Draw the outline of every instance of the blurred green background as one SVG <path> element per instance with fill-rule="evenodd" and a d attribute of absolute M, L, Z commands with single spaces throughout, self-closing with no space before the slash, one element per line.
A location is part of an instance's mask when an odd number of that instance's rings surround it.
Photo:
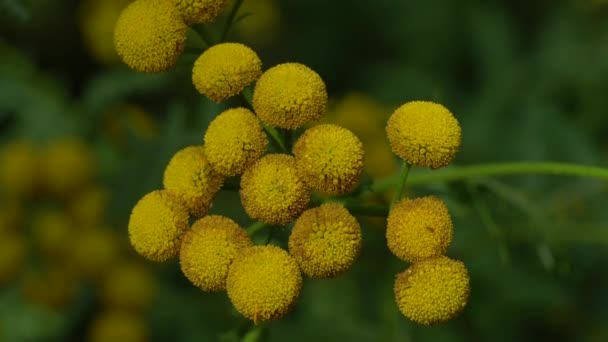
<path fill-rule="evenodd" d="M 162 187 L 162 172 L 171 155 L 184 145 L 201 144 L 206 125 L 226 107 L 240 104 L 238 98 L 218 105 L 199 95 L 191 84 L 190 73 L 196 54 L 184 53 L 175 70 L 161 75 L 144 75 L 128 69 L 117 60 L 112 48 L 113 22 L 128 0 L 0 0 L 0 341 L 103 341 L 103 330 L 122 330 L 135 341 L 236 341 L 252 327 L 235 312 L 224 293 L 210 294 L 199 291 L 182 276 L 177 261 L 157 265 L 136 255 L 128 244 L 126 228 L 131 207 L 148 191 Z M 229 39 L 251 45 L 261 56 L 265 69 L 283 61 L 303 62 L 318 72 L 326 82 L 331 100 L 327 119 L 352 129 L 365 144 L 369 177 L 380 178 L 396 173 L 399 165 L 390 152 L 383 130 L 385 120 L 398 105 L 410 100 L 425 99 L 444 103 L 456 116 L 463 127 L 463 141 L 455 165 L 518 160 L 544 160 L 608 166 L 608 0 L 479 1 L 420 0 L 334 1 L 246 0 L 240 13 L 252 13 L 237 23 Z M 468 307 L 457 319 L 436 327 L 421 327 L 409 321 L 397 310 L 392 289 L 395 275 L 408 267 L 387 251 L 383 219 L 360 217 L 364 236 L 363 252 L 355 268 L 336 280 L 306 280 L 299 303 L 290 315 L 251 332 L 247 338 L 274 341 L 608 341 L 608 185 L 598 181 L 563 177 L 519 176 L 420 186 L 409 190 L 412 195 L 437 194 L 448 203 L 455 225 L 455 240 L 447 255 L 464 261 L 470 271 L 472 290 Z M 243 225 L 249 224 L 235 192 L 221 192 L 211 212 L 228 214 Z M 212 36 L 220 33 L 225 15 L 209 28 Z"/>

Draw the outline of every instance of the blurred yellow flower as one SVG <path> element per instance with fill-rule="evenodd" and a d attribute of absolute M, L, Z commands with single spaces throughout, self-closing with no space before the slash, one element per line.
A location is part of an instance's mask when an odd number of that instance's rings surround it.
<path fill-rule="evenodd" d="M 258 0 L 254 1 L 244 1 L 238 14 L 251 13 L 251 15 L 238 22 L 234 27 L 235 32 L 247 42 L 251 42 L 256 46 L 266 46 L 274 42 L 278 37 L 281 31 L 281 16 L 280 9 L 276 0 Z"/>
<path fill-rule="evenodd" d="M 83 141 L 73 138 L 64 138 L 50 142 L 47 146 L 43 156 L 44 162 L 43 174 L 45 179 L 45 187 L 52 193 L 59 196 L 70 194 L 81 189 L 89 184 L 93 179 L 95 175 L 95 157 L 89 146 Z"/>
<path fill-rule="evenodd" d="M 78 287 L 78 283 L 73 274 L 68 271 L 61 265 L 44 265 L 43 269 L 36 271 L 29 271 L 24 277 L 21 289 L 26 299 L 31 303 L 54 309 L 60 309 L 68 305 L 73 301 L 77 294 Z"/>
<path fill-rule="evenodd" d="M 0 200 L 0 234 L 6 233 L 10 231 L 17 231 L 21 230 L 24 218 L 24 211 L 22 205 L 22 203 L 14 198 L 4 201 Z"/>
<path fill-rule="evenodd" d="M 89 337 L 88 341 L 93 342 L 109 342 L 113 341 L 128 342 L 143 342 L 148 341 L 148 329 L 146 323 L 141 315 L 137 315 L 132 313 L 114 310 L 108 311 L 102 313 L 93 320 L 89 333 Z"/>
<path fill-rule="evenodd" d="M 14 197 L 24 197 L 32 194 L 40 183 L 40 162 L 38 152 L 35 147 L 31 142 L 23 140 L 18 140 L 9 143 L 2 147 L 0 154 L 0 188 L 8 195 Z"/>
<path fill-rule="evenodd" d="M 105 114 L 104 126 L 110 140 L 115 144 L 122 147 L 127 144 L 129 136 L 133 136 L 144 141 L 150 141 L 156 138 L 159 133 L 159 126 L 153 115 L 140 106 L 135 104 L 122 104 L 109 108 Z"/>
<path fill-rule="evenodd" d="M 109 200 L 109 191 L 100 185 L 91 185 L 84 189 L 71 199 L 68 205 L 68 211 L 75 224 L 79 230 L 97 227 L 103 223 L 105 211 Z"/>
<path fill-rule="evenodd" d="M 73 239 L 75 230 L 72 222 L 65 212 L 51 209 L 46 209 L 35 213 L 32 219 L 31 228 L 32 237 L 34 242 L 38 248 L 37 250 L 42 256 L 60 260 L 64 260 L 68 255 L 70 248 L 73 244 Z"/>
<path fill-rule="evenodd" d="M 11 232 L 12 233 L 2 233 L 0 236 L 0 285 L 4 285 L 15 278 L 22 270 L 27 257 L 27 243 L 24 237 L 20 234 Z"/>
<path fill-rule="evenodd" d="M 98 62 L 106 64 L 114 64 L 120 61 L 118 56 L 114 47 L 113 38 L 114 27 L 118 19 L 123 8 L 129 4 L 130 0 L 84 0 L 80 6 L 79 17 L 81 31 L 85 45 L 89 52 Z"/>
<path fill-rule="evenodd" d="M 128 261 L 115 264 L 106 273 L 101 288 L 101 297 L 104 307 L 114 310 L 128 311 L 138 313 L 143 311 L 150 307 L 155 298 L 158 289 L 156 279 L 151 271 L 143 265 L 132 261 Z"/>
<path fill-rule="evenodd" d="M 201 24 L 199 23 L 207 24 L 213 22 L 222 10 L 226 7 L 228 0 L 172 0 L 182 15 L 185 22 L 189 24 Z"/>
<path fill-rule="evenodd" d="M 73 237 L 71 252 L 71 261 L 77 273 L 85 277 L 97 278 L 107 273 L 112 265 L 119 260 L 121 250 L 120 241 L 114 232 L 107 228 L 96 228 L 81 231 Z"/>

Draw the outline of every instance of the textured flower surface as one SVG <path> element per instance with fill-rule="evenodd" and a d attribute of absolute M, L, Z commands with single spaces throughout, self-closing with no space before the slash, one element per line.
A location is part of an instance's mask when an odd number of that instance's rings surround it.
<path fill-rule="evenodd" d="M 344 207 L 336 203 L 329 203 L 316 208 L 307 210 L 296 220 L 289 239 L 289 251 L 299 265 L 303 273 L 310 277 L 317 278 L 328 278 L 337 276 L 348 270 L 354 263 L 360 252 L 362 243 L 361 230 L 358 222 Z"/>
<path fill-rule="evenodd" d="M 95 156 L 89 147 L 82 141 L 75 138 L 66 138 L 52 142 L 49 144 L 44 152 L 44 165 L 45 185 L 53 194 L 60 195 L 65 195 L 80 189 L 87 184 L 94 178 L 95 172 Z"/>
<path fill-rule="evenodd" d="M 147 194 L 139 200 L 132 211 L 128 225 L 129 237 L 132 245 L 139 254 L 153 261 L 166 261 L 178 255 L 183 235 L 188 227 L 188 223 L 189 217 L 186 208 L 180 200 L 174 195 L 165 190 L 158 190 Z"/>
<path fill-rule="evenodd" d="M 298 170 L 305 181 L 312 189 L 327 194 L 342 194 L 350 192 L 356 187 L 363 169 L 363 162 L 364 152 L 362 143 L 352 132 L 340 126 L 329 124 L 324 124 L 310 128 L 299 138 L 294 147 L 294 153 Z"/>
<path fill-rule="evenodd" d="M 185 22 L 189 24 L 206 23 L 211 23 L 219 14 L 227 4 L 229 0 L 172 0 L 181 14 Z"/>
<path fill-rule="evenodd" d="M 30 195 L 35 189 L 38 183 L 39 177 L 41 171 L 39 167 L 39 157 L 35 147 L 32 143 L 25 141 L 15 141 L 2 147 L 0 154 L 0 186 L 4 192 L 11 196 L 18 197 Z"/>
<path fill-rule="evenodd" d="M 204 149 L 206 157 L 216 171 L 226 176 L 233 176 L 241 174 L 261 157 L 267 148 L 268 140 L 263 128 L 254 114 L 246 108 L 235 108 L 226 110 L 215 118 L 210 124 L 204 136 Z"/>
<path fill-rule="evenodd" d="M 194 64 L 192 75 L 193 82 L 197 90 L 204 95 L 216 102 L 220 102 L 239 93 L 247 86 L 259 78 L 262 73 L 262 63 L 259 57 L 251 48 L 239 43 L 223 43 L 212 46 L 208 49 L 198 58 Z"/>
<path fill-rule="evenodd" d="M 124 9 L 116 23 L 114 34 L 114 44 L 117 52 L 125 64 L 137 71 L 151 73 L 158 73 L 166 71 L 175 66 L 177 59 L 182 52 L 185 46 L 187 26 L 174 4 L 166 0 L 135 0 Z"/>
<path fill-rule="evenodd" d="M 281 154 L 270 154 L 265 156 L 243 174 L 241 181 L 241 188 L 240 195 L 243 206 L 248 215 L 257 220 L 272 224 L 287 224 L 305 210 L 310 198 L 310 191 L 297 173 L 295 160 L 292 156 Z"/>
<path fill-rule="evenodd" d="M 191 216 L 200 217 L 206 215 L 212 202 L 223 183 L 223 176 L 216 172 L 206 157 L 204 146 L 188 146 L 177 152 L 169 162 L 164 172 L 163 183 L 164 187 L 179 197 L 186 206 Z"/>
<path fill-rule="evenodd" d="M 395 298 L 400 311 L 407 317 L 420 324 L 429 325 L 441 323 L 451 319 L 461 312 L 467 304 L 470 290 L 469 277 L 466 267 L 461 261 L 452 260 L 444 256 L 430 258 L 414 264 L 405 271 L 397 275 L 394 288 Z"/>
<path fill-rule="evenodd" d="M 394 206 L 389 213 L 386 234 L 388 247 L 397 257 L 405 261 L 412 262 L 439 255 L 444 254 L 452 240 L 453 226 L 448 210 L 443 201 L 435 196 L 428 196 L 411 200 L 403 199 Z"/>
<path fill-rule="evenodd" d="M 244 316 L 256 323 L 279 318 L 288 313 L 296 303 L 301 291 L 302 277 L 296 262 L 286 251 L 276 246 L 268 245 L 264 246 L 256 246 L 244 249 L 235 259 L 229 270 L 227 281 L 227 293 L 235 308 Z"/>
<path fill-rule="evenodd" d="M 253 97 L 253 106 L 256 113 L 266 124 L 273 126 L 288 129 L 295 129 L 310 121 L 319 119 L 324 115 L 327 103 L 327 93 L 325 84 L 318 74 L 303 64 L 295 63 L 284 63 L 276 66 L 268 70 L 261 76 L 256 85 Z"/>
<path fill-rule="evenodd" d="M 405 104 L 398 108 L 390 117 L 387 124 L 386 131 L 393 151 L 412 165 L 430 167 L 434 169 L 446 166 L 451 162 L 460 146 L 461 140 L 461 129 L 457 120 L 449 110 L 440 104 L 424 101 L 413 101 Z"/>
<path fill-rule="evenodd" d="M 105 307 L 111 307 L 120 310 L 136 312 L 140 312 L 148 308 L 151 304 L 158 290 L 156 280 L 153 273 L 147 268 L 140 264 L 132 262 L 124 262 L 116 264 L 108 270 L 107 274 L 102 284 L 101 293 L 101 298 Z"/>
<path fill-rule="evenodd" d="M 89 341 L 95 342 L 121 341 L 126 342 L 144 342 L 148 340 L 148 331 L 145 322 L 141 316 L 136 314 L 123 311 L 116 310 L 104 312 L 94 319 L 89 334 Z"/>
<path fill-rule="evenodd" d="M 183 240 L 180 252 L 180 264 L 183 273 L 193 284 L 205 291 L 220 291 L 226 289 L 226 279 L 230 265 L 238 253 L 243 249 L 252 245 L 250 238 L 244 230 L 235 222 L 227 217 L 216 215 L 211 215 L 198 220 L 186 234 Z"/>

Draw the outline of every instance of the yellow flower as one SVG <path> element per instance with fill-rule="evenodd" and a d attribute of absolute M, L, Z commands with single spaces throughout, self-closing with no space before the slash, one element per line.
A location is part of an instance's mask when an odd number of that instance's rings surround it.
<path fill-rule="evenodd" d="M 229 267 L 236 256 L 243 248 L 249 247 L 253 244 L 246 232 L 234 221 L 226 217 L 215 215 L 211 215 L 198 220 L 185 235 L 180 252 L 180 264 L 183 273 L 193 284 L 205 291 L 220 291 L 226 289 L 226 279 Z"/>
<path fill-rule="evenodd" d="M 166 261 L 178 255 L 183 235 L 188 227 L 189 219 L 186 207 L 183 204 L 176 196 L 165 190 L 158 190 L 149 193 L 139 200 L 132 211 L 128 225 L 129 237 L 132 245 L 139 254 L 153 261 Z"/>
<path fill-rule="evenodd" d="M 30 271 L 24 277 L 21 290 L 23 291 L 24 296 L 29 302 L 50 308 L 59 309 L 71 303 L 77 295 L 78 284 L 73 274 L 66 272 L 66 268 L 59 265 L 46 265 L 45 269 L 38 271 Z"/>
<path fill-rule="evenodd" d="M 259 78 L 262 72 L 262 63 L 259 57 L 251 48 L 239 43 L 220 43 L 209 48 L 195 61 L 192 73 L 192 79 L 196 88 L 201 94 L 205 95 L 215 102 L 220 102 L 230 97 L 238 94 L 247 86 Z"/>
<path fill-rule="evenodd" d="M 281 25 L 281 15 L 277 0 L 258 0 L 254 1 L 245 1 L 241 6 L 240 13 L 254 13 L 245 20 L 240 21 L 234 27 L 235 32 L 241 37 L 243 41 L 251 42 L 258 46 L 267 46 L 274 42 L 279 37 Z M 230 1 L 233 3 L 236 1 Z"/>
<path fill-rule="evenodd" d="M 107 342 L 111 341 L 132 342 L 143 342 L 148 341 L 148 330 L 145 322 L 142 316 L 116 310 L 112 310 L 104 313 L 95 318 L 89 332 L 89 342 Z"/>
<path fill-rule="evenodd" d="M 268 245 L 245 248 L 235 259 L 229 270 L 227 281 L 227 292 L 231 302 L 241 314 L 256 323 L 280 318 L 289 312 L 296 303 L 301 291 L 302 277 L 296 262 L 286 251 L 276 246 Z"/>
<path fill-rule="evenodd" d="M 243 206 L 248 215 L 257 220 L 272 224 L 287 224 L 305 210 L 310 198 L 310 191 L 299 176 L 295 164 L 295 160 L 292 156 L 281 154 L 269 154 L 262 158 L 253 166 L 244 173 L 241 179 L 241 189 L 240 193 Z"/>
<path fill-rule="evenodd" d="M 166 71 L 175 66 L 177 59 L 184 49 L 186 38 L 187 27 L 175 5 L 167 0 L 136 0 L 127 6 L 122 12 L 116 24 L 114 32 L 114 42 L 117 53 L 128 67 L 141 72 L 157 73 Z"/>
<path fill-rule="evenodd" d="M 85 230 L 77 234 L 73 239 L 71 251 L 71 259 L 76 271 L 82 276 L 95 278 L 101 276 L 120 258 L 120 246 L 118 238 L 112 231 L 107 228 L 98 228 Z"/>
<path fill-rule="evenodd" d="M 318 120 L 324 115 L 327 102 L 327 92 L 324 82 L 318 74 L 303 64 L 295 63 L 284 63 L 276 66 L 268 70 L 261 76 L 256 85 L 253 97 L 253 106 L 256 113 L 264 122 L 272 126 L 289 129 L 295 129 L 310 121 Z"/>
<path fill-rule="evenodd" d="M 212 202 L 223 183 L 223 177 L 214 170 L 205 154 L 203 146 L 189 146 L 175 153 L 165 169 L 163 181 L 164 187 L 180 198 L 184 202 L 191 216 L 202 217 L 207 213 Z"/>
<path fill-rule="evenodd" d="M 0 239 L 0 285 L 4 285 L 11 280 L 21 271 L 26 260 L 27 245 L 25 239 L 20 234 L 14 233 L 4 233 Z"/>
<path fill-rule="evenodd" d="M 103 223 L 103 218 L 109 198 L 109 194 L 106 188 L 96 185 L 88 187 L 75 196 L 70 202 L 68 210 L 76 225 L 82 229 L 86 229 L 95 227 Z"/>
<path fill-rule="evenodd" d="M 443 201 L 435 196 L 428 196 L 412 200 L 404 199 L 397 203 L 389 212 L 386 236 L 389 249 L 399 258 L 405 261 L 412 262 L 439 255 L 444 254 L 452 240 L 453 226 L 448 210 Z"/>
<path fill-rule="evenodd" d="M 342 206 L 335 203 L 328 203 L 316 208 L 305 211 L 296 221 L 289 238 L 289 251 L 299 265 L 303 273 L 310 277 L 317 278 L 326 278 L 335 277 L 347 271 L 354 263 L 359 254 L 362 244 L 361 230 L 358 221 Z"/>
<path fill-rule="evenodd" d="M 38 247 L 38 250 L 43 256 L 62 259 L 66 256 L 73 243 L 73 238 L 74 228 L 72 223 L 68 216 L 63 212 L 48 209 L 35 214 L 32 220 L 32 236 L 34 241 Z"/>
<path fill-rule="evenodd" d="M 132 262 L 122 262 L 114 265 L 106 274 L 101 287 L 101 296 L 104 306 L 109 308 L 134 312 L 140 312 L 144 311 L 152 304 L 157 292 L 157 283 L 153 273 L 146 267 L 138 263 Z"/>
<path fill-rule="evenodd" d="M 176 6 L 181 13 L 185 22 L 189 24 L 206 23 L 211 23 L 226 6 L 228 0 L 173 0 Z"/>
<path fill-rule="evenodd" d="M 24 215 L 24 210 L 20 201 L 15 200 L 15 198 L 5 202 L 0 201 L 0 234 L 6 233 L 10 231 L 16 231 L 21 229 L 23 223 Z"/>
<path fill-rule="evenodd" d="M 204 150 L 209 162 L 217 172 L 226 176 L 235 176 L 241 174 L 261 157 L 267 148 L 268 140 L 263 128 L 254 114 L 250 111 L 244 108 L 233 108 L 225 111 L 215 118 L 210 124 L 204 136 Z"/>
<path fill-rule="evenodd" d="M 105 112 L 104 123 L 104 130 L 110 140 L 115 144 L 121 147 L 125 147 L 130 137 L 132 136 L 144 141 L 150 141 L 158 136 L 159 128 L 155 118 L 153 114 L 148 112 L 140 106 L 135 104 L 120 104 L 110 108 Z"/>
<path fill-rule="evenodd" d="M 75 191 L 79 190 L 90 182 L 94 178 L 95 172 L 95 157 L 89 147 L 82 141 L 75 138 L 65 138 L 51 142 L 44 153 L 44 167 L 43 169 L 46 181 L 46 187 L 54 194 L 59 196 L 66 195 Z"/>
<path fill-rule="evenodd" d="M 113 64 L 119 61 L 119 58 L 114 47 L 113 38 L 114 27 L 122 9 L 131 1 L 127 0 L 86 0 L 81 3 L 80 10 L 80 26 L 82 35 L 85 45 L 89 52 L 98 62 L 106 64 Z"/>
<path fill-rule="evenodd" d="M 34 145 L 27 141 L 14 141 L 3 147 L 0 156 L 0 188 L 9 195 L 15 197 L 21 197 L 30 195 L 36 190 L 40 177 L 39 157 Z"/>
<path fill-rule="evenodd" d="M 443 256 L 423 260 L 414 264 L 405 271 L 397 275 L 394 288 L 395 298 L 400 311 L 407 317 L 413 321 L 425 325 L 431 325 L 441 323 L 452 319 L 462 311 L 467 303 L 470 291 L 469 276 L 464 263 Z"/>
<path fill-rule="evenodd" d="M 335 195 L 349 193 L 356 187 L 363 169 L 363 159 L 364 153 L 362 143 L 352 132 L 340 126 L 329 124 L 323 124 L 311 128 L 305 131 L 294 146 L 294 153 L 298 170 L 305 181 L 311 188 L 322 193 Z"/>
<path fill-rule="evenodd" d="M 461 129 L 457 120 L 447 108 L 437 103 L 422 101 L 413 101 L 405 104 L 398 108 L 388 120 L 386 130 L 393 152 L 413 165 L 430 167 L 434 169 L 446 166 L 450 163 L 461 145 Z"/>

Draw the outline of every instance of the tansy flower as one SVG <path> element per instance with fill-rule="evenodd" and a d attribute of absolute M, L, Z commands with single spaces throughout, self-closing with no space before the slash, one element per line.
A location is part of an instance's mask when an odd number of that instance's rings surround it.
<path fill-rule="evenodd" d="M 157 292 L 157 284 L 154 275 L 149 269 L 138 263 L 130 262 L 125 262 L 116 264 L 108 270 L 101 286 L 101 296 L 104 306 L 113 308 L 124 311 L 139 312 L 146 310 L 152 303 Z"/>
<path fill-rule="evenodd" d="M 202 217 L 207 213 L 212 202 L 223 183 L 223 177 L 215 171 L 209 162 L 205 154 L 203 146 L 189 146 L 177 152 L 172 158 L 168 164 L 164 172 L 163 184 L 165 189 L 169 190 L 183 201 L 191 215 L 197 217 Z"/>
<path fill-rule="evenodd" d="M 70 202 L 68 209 L 69 212 L 76 225 L 78 225 L 80 229 L 85 229 L 92 228 L 102 223 L 105 211 L 109 198 L 108 190 L 100 186 L 89 186 L 73 198 Z"/>
<path fill-rule="evenodd" d="M 94 178 L 95 170 L 95 157 L 89 147 L 82 141 L 75 138 L 62 138 L 62 139 L 51 142 L 44 152 L 44 166 L 43 168 L 45 179 L 46 188 L 56 195 L 65 195 L 73 192 L 79 190 L 90 182 Z"/>
<path fill-rule="evenodd" d="M 211 23 L 219 14 L 226 5 L 228 1 L 226 0 L 172 0 L 182 15 L 185 22 L 189 24 L 204 23 Z"/>
<path fill-rule="evenodd" d="M 39 183 L 40 174 L 39 157 L 35 147 L 32 143 L 25 141 L 14 141 L 4 146 L 0 152 L 0 188 L 8 194 L 14 197 L 21 197 L 29 195 L 33 193 Z"/>
<path fill-rule="evenodd" d="M 226 176 L 233 176 L 241 174 L 261 157 L 267 148 L 268 140 L 263 128 L 254 114 L 250 111 L 244 108 L 235 108 L 226 110 L 215 118 L 210 124 L 204 136 L 204 150 L 209 162 L 217 172 Z"/>
<path fill-rule="evenodd" d="M 226 217 L 215 215 L 211 215 L 203 218 L 194 223 L 191 229 L 185 234 L 180 252 L 180 264 L 183 273 L 193 284 L 205 291 L 220 291 L 226 289 L 226 279 L 229 267 L 235 257 L 244 248 L 249 247 L 253 244 L 246 232 L 234 221 Z"/>
<path fill-rule="evenodd" d="M 241 37 L 243 41 L 251 42 L 256 46 L 268 46 L 278 38 L 281 31 L 281 12 L 277 0 L 258 0 L 254 1 L 244 1 L 241 6 L 240 13 L 255 13 L 246 20 L 239 21 L 234 27 L 235 32 Z"/>
<path fill-rule="evenodd" d="M 362 143 L 352 132 L 339 126 L 330 124 L 324 124 L 307 129 L 298 140 L 294 147 L 294 153 L 298 170 L 305 181 L 313 190 L 328 194 L 342 194 L 350 192 L 356 187 L 363 169 L 363 159 L 364 153 Z"/>
<path fill-rule="evenodd" d="M 336 203 L 329 203 L 306 211 L 296 220 L 289 239 L 289 251 L 299 265 L 303 273 L 310 277 L 317 278 L 326 278 L 338 276 L 348 270 L 354 263 L 359 254 L 362 243 L 360 226 L 355 218 L 342 206 Z"/>
<path fill-rule="evenodd" d="M 227 281 L 227 292 L 231 302 L 241 314 L 256 323 L 280 318 L 289 312 L 296 303 L 301 291 L 302 277 L 298 266 L 292 257 L 284 250 L 275 246 L 267 245 L 246 248 L 235 258 L 229 270 Z"/>
<path fill-rule="evenodd" d="M 435 196 L 428 196 L 412 200 L 404 199 L 397 203 L 389 212 L 386 234 L 388 247 L 397 257 L 405 261 L 412 262 L 439 255 L 444 254 L 452 240 L 453 226 L 448 210 L 443 201 Z"/>
<path fill-rule="evenodd" d="M 114 27 L 122 9 L 131 1 L 127 0 L 85 0 L 80 4 L 79 19 L 82 36 L 86 47 L 91 55 L 99 62 L 107 64 L 112 64 L 118 62 L 119 58 L 114 47 L 113 38 Z"/>
<path fill-rule="evenodd" d="M 38 250 L 43 256 L 62 259 L 67 255 L 73 242 L 74 227 L 71 220 L 64 212 L 48 209 L 39 212 L 35 214 L 32 220 L 32 237 L 38 248 Z"/>
<path fill-rule="evenodd" d="M 414 264 L 405 271 L 397 275 L 394 288 L 395 298 L 400 311 L 407 317 L 413 321 L 425 325 L 431 325 L 444 322 L 453 318 L 463 310 L 467 303 L 470 291 L 469 276 L 464 263 L 443 256 L 439 257 L 430 258 Z"/>
<path fill-rule="evenodd" d="M 19 233 L 4 233 L 0 239 L 0 285 L 4 285 L 11 280 L 21 271 L 26 258 L 27 245 L 25 240 Z"/>
<path fill-rule="evenodd" d="M 413 165 L 430 167 L 434 169 L 446 166 L 450 163 L 458 150 L 461 142 L 461 129 L 459 123 L 449 110 L 437 103 L 422 101 L 413 101 L 405 104 L 398 108 L 388 120 L 386 130 L 393 152 Z"/>
<path fill-rule="evenodd" d="M 176 196 L 165 190 L 159 190 L 146 194 L 135 206 L 132 211 L 128 225 L 129 237 L 132 245 L 139 254 L 153 261 L 166 261 L 178 255 L 181 242 L 184 233 L 188 227 L 189 220 L 187 209 L 183 204 Z"/>
<path fill-rule="evenodd" d="M 287 224 L 305 210 L 310 198 L 310 191 L 299 176 L 296 167 L 294 158 L 288 155 L 280 154 L 269 154 L 262 158 L 253 166 L 244 173 L 241 179 L 241 188 L 240 195 L 243 206 L 248 215 L 257 220 L 272 224 Z"/>
<path fill-rule="evenodd" d="M 89 342 L 106 342 L 110 341 L 133 342 L 143 342 L 148 341 L 148 333 L 146 325 L 141 315 L 115 310 L 102 313 L 93 320 L 89 333 Z"/>
<path fill-rule="evenodd" d="M 195 86 L 198 91 L 212 100 L 216 102 L 220 102 L 239 93 L 247 86 L 259 78 L 262 72 L 262 62 L 256 53 L 248 47 L 239 43 L 220 43 L 209 48 L 195 61 L 192 73 L 192 79 Z"/>
<path fill-rule="evenodd" d="M 284 63 L 276 66 L 268 70 L 261 76 L 256 85 L 253 97 L 253 106 L 256 113 L 264 122 L 272 126 L 289 129 L 295 129 L 307 122 L 320 119 L 324 114 L 327 102 L 327 92 L 324 82 L 318 74 L 303 64 L 295 63 Z"/>
<path fill-rule="evenodd" d="M 116 24 L 114 32 L 114 42 L 117 53 L 129 67 L 140 72 L 157 73 L 166 71 L 176 65 L 178 56 L 182 53 L 185 45 L 187 26 L 184 22 L 179 12 L 173 3 L 167 0 L 136 0 L 127 6 L 122 12 Z"/>
<path fill-rule="evenodd" d="M 84 230 L 77 234 L 73 239 L 73 243 L 71 246 L 71 258 L 73 265 L 78 273 L 86 277 L 90 277 L 95 278 L 100 276 L 111 267 L 113 263 L 119 260 L 120 256 L 120 244 L 118 238 L 112 231 L 107 228 L 97 228 Z"/>

